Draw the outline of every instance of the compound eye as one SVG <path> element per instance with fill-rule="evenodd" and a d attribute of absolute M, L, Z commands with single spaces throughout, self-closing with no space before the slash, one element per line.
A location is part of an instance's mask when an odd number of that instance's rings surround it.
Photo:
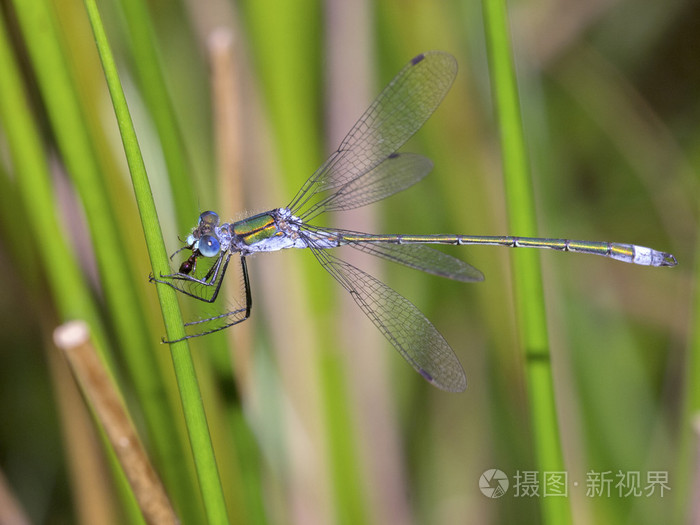
<path fill-rule="evenodd" d="M 198 245 L 198 249 L 201 254 L 206 257 L 214 257 L 219 253 L 220 249 L 220 242 L 215 236 L 211 235 L 203 235 L 199 240 Z"/>
<path fill-rule="evenodd" d="M 219 223 L 219 215 L 212 211 L 205 211 L 200 215 L 199 220 L 200 224 L 201 224 L 213 227 L 217 226 Z"/>

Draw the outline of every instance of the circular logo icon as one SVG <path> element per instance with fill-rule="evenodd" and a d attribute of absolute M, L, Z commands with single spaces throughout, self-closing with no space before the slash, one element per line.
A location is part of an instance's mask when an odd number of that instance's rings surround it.
<path fill-rule="evenodd" d="M 479 487 L 481 491 L 486 497 L 495 499 L 499 498 L 505 494 L 509 486 L 509 481 L 507 476 L 503 471 L 496 469 L 489 469 L 482 474 L 479 480 Z"/>

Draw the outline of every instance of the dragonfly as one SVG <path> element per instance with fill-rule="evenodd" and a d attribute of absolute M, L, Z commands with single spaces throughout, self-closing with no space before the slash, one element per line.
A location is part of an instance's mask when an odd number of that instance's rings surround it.
<path fill-rule="evenodd" d="M 187 335 L 171 343 L 216 332 L 243 322 L 250 316 L 252 304 L 246 257 L 258 253 L 294 248 L 310 250 L 320 264 L 349 294 L 359 307 L 406 361 L 428 381 L 440 389 L 456 392 L 466 389 L 466 377 L 460 362 L 444 337 L 415 305 L 381 281 L 331 253 L 331 249 L 346 246 L 428 273 L 461 282 L 476 282 L 485 279 L 479 270 L 459 259 L 435 249 L 429 245 L 487 245 L 520 248 L 537 248 L 598 255 L 633 264 L 651 266 L 674 266 L 678 263 L 672 254 L 633 244 L 508 236 L 449 235 L 381 235 L 315 225 L 310 222 L 323 213 L 344 211 L 373 203 L 408 188 L 431 172 L 434 163 L 424 156 L 397 151 L 427 120 L 445 97 L 457 74 L 457 61 L 451 54 L 432 50 L 414 57 L 383 90 L 351 129 L 338 148 L 308 179 L 287 206 L 254 215 L 236 222 L 222 223 L 214 211 L 204 211 L 179 251 L 190 252 L 178 272 L 150 279 L 208 304 L 216 301 L 230 263 L 238 258 L 242 280 L 242 297 L 219 315 L 186 323 Z"/>

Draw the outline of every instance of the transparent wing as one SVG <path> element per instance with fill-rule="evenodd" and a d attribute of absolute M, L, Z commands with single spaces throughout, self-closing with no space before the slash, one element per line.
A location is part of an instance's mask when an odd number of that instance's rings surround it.
<path fill-rule="evenodd" d="M 385 160 L 369 171 L 343 185 L 333 193 L 325 196 L 301 214 L 300 219 L 308 221 L 317 216 L 328 211 L 341 211 L 361 207 L 380 200 L 404 190 L 423 179 L 432 169 L 433 165 L 432 161 L 424 156 L 408 153 L 392 153 Z"/>
<path fill-rule="evenodd" d="M 457 70 L 456 59 L 447 53 L 432 51 L 413 58 L 397 75 L 380 94 L 349 132 L 335 153 L 307 180 L 288 207 L 296 215 L 318 193 L 340 187 L 370 171 L 401 147 L 423 124 L 436 109 L 453 83 Z"/>
<path fill-rule="evenodd" d="M 431 247 L 419 244 L 409 245 L 387 244 L 351 243 L 350 246 L 356 249 L 427 273 L 463 282 L 476 282 L 485 280 L 483 274 L 476 268 L 459 259 Z"/>
<path fill-rule="evenodd" d="M 305 224 L 302 231 L 307 232 L 306 239 L 309 245 L 314 245 L 314 234 L 325 234 L 329 237 L 342 239 L 342 246 L 346 245 L 363 252 L 421 271 L 442 277 L 463 282 L 478 282 L 484 280 L 484 276 L 478 269 L 459 259 L 424 244 L 400 244 L 396 243 L 352 241 L 352 237 L 374 237 L 367 234 L 349 230 L 325 227 L 321 227 Z"/>
<path fill-rule="evenodd" d="M 427 380 L 443 390 L 457 392 L 463 391 L 466 387 L 466 377 L 458 359 L 445 339 L 422 313 L 408 300 L 375 278 L 353 266 L 331 255 L 328 251 L 312 248 L 313 253 L 324 268 L 349 292 L 356 303 L 382 333 L 394 346 L 403 357 L 407 361 Z"/>

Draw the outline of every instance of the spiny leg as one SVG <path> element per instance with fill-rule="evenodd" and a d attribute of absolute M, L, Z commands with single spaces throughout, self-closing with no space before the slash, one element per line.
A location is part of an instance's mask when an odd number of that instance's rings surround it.
<path fill-rule="evenodd" d="M 157 279 L 150 274 L 149 281 L 167 285 L 179 292 L 199 300 L 209 303 L 213 303 L 216 299 L 218 295 L 232 254 L 229 252 L 221 254 L 202 280 L 188 274 L 182 273 L 178 273 L 167 275 L 161 275 L 161 279 Z M 190 291 L 186 288 L 188 282 L 195 292 Z M 213 290 L 210 297 L 207 292 Z M 181 284 L 171 281 L 178 281 L 183 283 Z M 198 293 L 200 286 L 202 291 Z"/>
<path fill-rule="evenodd" d="M 250 317 L 252 306 L 252 297 L 246 261 L 244 256 L 240 256 L 241 268 L 243 279 L 245 300 L 245 304 L 243 308 L 238 308 L 222 314 L 205 319 L 184 323 L 186 327 L 201 325 L 222 319 L 231 318 L 230 322 L 227 322 L 222 325 L 194 334 L 190 334 L 178 339 L 169 341 L 163 339 L 162 342 L 170 344 L 220 331 L 240 323 L 244 321 Z M 228 264 L 230 256 L 228 256 L 224 268 Z"/>

